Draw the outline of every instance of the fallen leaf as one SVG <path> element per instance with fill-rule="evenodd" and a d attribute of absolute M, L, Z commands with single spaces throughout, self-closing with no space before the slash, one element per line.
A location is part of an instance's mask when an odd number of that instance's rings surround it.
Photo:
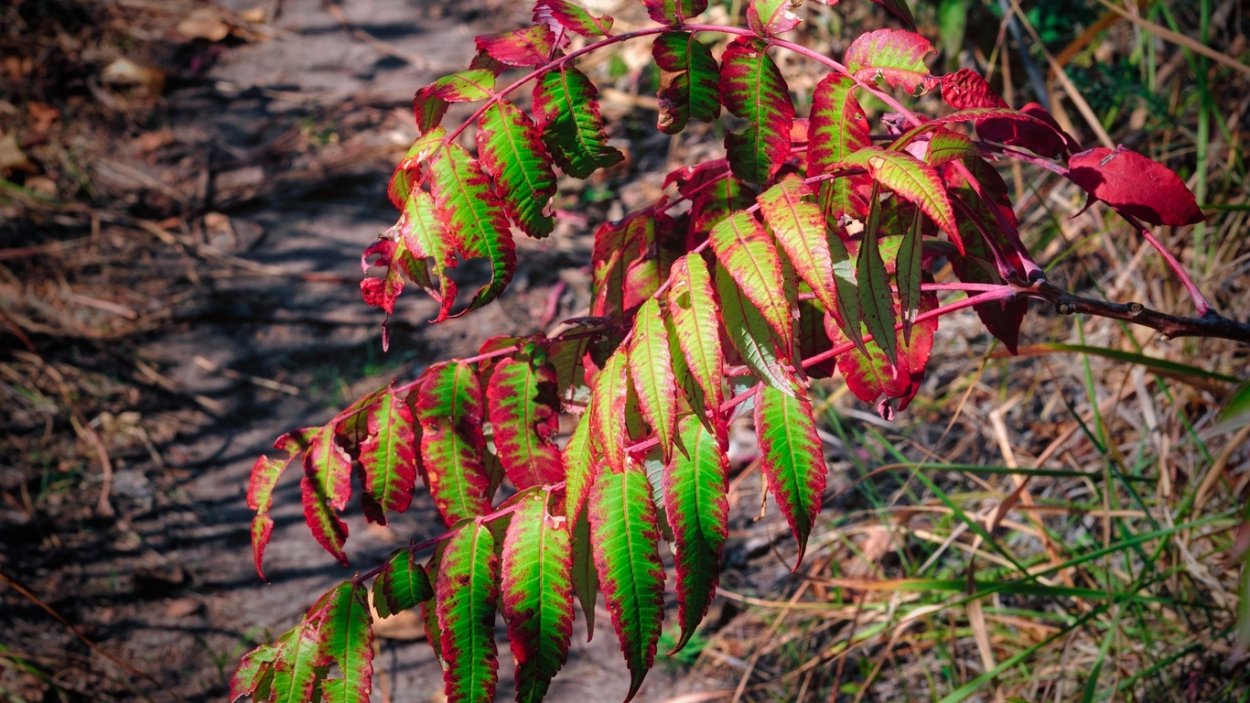
<path fill-rule="evenodd" d="M 18 142 L 16 133 L 0 134 L 0 176 L 19 171 L 27 173 L 35 173 L 39 170 L 36 165 L 28 159 Z"/>
<path fill-rule="evenodd" d="M 210 7 L 196 8 L 176 25 L 176 32 L 189 39 L 203 39 L 212 42 L 222 41 L 231 34 L 231 25 L 225 21 L 218 9 Z"/>

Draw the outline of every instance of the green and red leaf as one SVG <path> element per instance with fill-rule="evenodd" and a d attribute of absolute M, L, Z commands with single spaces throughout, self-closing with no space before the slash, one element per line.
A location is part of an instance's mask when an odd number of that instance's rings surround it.
<path fill-rule="evenodd" d="M 446 524 L 450 526 L 464 519 L 484 514 L 490 510 L 490 477 L 482 460 L 485 444 L 481 428 L 484 421 L 480 386 L 473 370 L 468 364 L 458 361 L 430 366 L 422 375 L 416 402 L 416 418 L 421 428 L 420 453 L 430 493 Z"/>
<path fill-rule="evenodd" d="M 318 428 L 306 428 L 281 435 L 274 443 L 274 448 L 287 453 L 284 459 L 274 459 L 262 454 L 254 463 L 250 475 L 247 496 L 247 506 L 256 513 L 252 521 L 251 536 L 254 560 L 258 575 L 261 579 L 265 580 L 262 567 L 264 552 L 271 538 L 274 522 L 270 512 L 272 505 L 273 492 L 279 479 L 294 458 L 306 448 L 309 435 L 316 432 Z"/>
<path fill-rule="evenodd" d="M 444 548 L 435 587 L 437 620 L 440 633 L 440 646 L 445 664 L 444 673 L 445 693 L 449 703 L 489 702 L 494 700 L 498 662 L 495 638 L 495 618 L 498 593 L 498 561 L 495 551 L 495 540 L 489 528 L 478 522 L 470 522 L 457 529 Z"/>
<path fill-rule="evenodd" d="M 597 169 L 614 165 L 625 158 L 620 151 L 608 145 L 597 99 L 598 92 L 587 76 L 567 62 L 542 75 L 535 84 L 533 91 L 533 111 L 544 142 L 551 156 L 565 173 L 578 178 L 584 178 Z"/>
<path fill-rule="evenodd" d="M 704 410 L 703 419 L 711 429 L 720 425 L 718 410 L 723 400 L 723 373 L 724 361 L 719 332 L 719 307 L 716 301 L 712 280 L 705 261 L 699 254 L 689 254 L 678 259 L 673 265 L 670 275 L 670 286 L 666 294 L 667 309 L 673 326 L 673 332 L 699 397 L 691 397 L 692 404 Z"/>
<path fill-rule="evenodd" d="M 766 52 L 767 44 L 760 39 L 740 36 L 730 44 L 722 57 L 720 91 L 723 104 L 733 115 L 747 120 L 748 124 L 742 132 L 727 134 L 725 142 L 727 155 L 734 174 L 748 182 L 762 184 L 769 181 L 789 156 L 791 143 L 790 135 L 795 113 L 787 85 L 778 68 Z"/>
<path fill-rule="evenodd" d="M 562 452 L 563 461 L 565 469 L 565 516 L 570 523 L 574 523 L 582 512 L 594 479 L 596 466 L 591 441 L 591 413 L 582 413 Z"/>
<path fill-rule="evenodd" d="M 934 81 L 925 63 L 925 57 L 934 52 L 932 45 L 925 37 L 908 30 L 883 29 L 862 34 L 853 41 L 844 54 L 844 62 L 849 72 L 859 81 L 873 83 L 880 79 L 891 87 L 901 87 L 913 94 L 921 87 L 928 89 Z"/>
<path fill-rule="evenodd" d="M 715 283 L 720 304 L 722 327 L 731 344 L 743 362 L 758 379 L 784 391 L 788 391 L 793 384 L 794 366 L 791 349 L 782 347 L 775 333 L 747 295 L 741 289 L 724 267 L 717 266 L 715 276 Z"/>
<path fill-rule="evenodd" d="M 659 529 L 649 479 L 638 466 L 632 463 L 622 471 L 603 471 L 596 479 L 589 504 L 589 521 L 594 550 L 594 565 L 632 679 L 626 702 L 635 696 L 653 662 L 663 617 L 664 571 L 658 552 Z"/>
<path fill-rule="evenodd" d="M 549 212 L 549 202 L 556 192 L 556 178 L 551 166 L 551 161 L 537 128 L 523 112 L 510 103 L 501 101 L 489 107 L 483 115 L 477 134 L 478 151 L 483 168 L 493 179 L 495 189 L 510 219 L 529 236 L 539 238 L 549 235 L 554 227 L 554 219 Z"/>
<path fill-rule="evenodd" d="M 554 368 L 543 359 L 514 357 L 498 362 L 490 376 L 486 393 L 490 421 L 493 428 L 496 453 L 508 479 L 520 490 L 539 485 L 555 483 L 565 478 L 561 453 L 554 441 L 559 422 L 559 400 Z"/>
<path fill-rule="evenodd" d="M 794 382 L 789 392 L 767 385 L 762 385 L 756 399 L 754 419 L 761 452 L 761 467 L 771 493 L 788 521 L 799 547 L 795 570 L 801 564 L 812 527 L 820 509 L 826 481 L 827 468 L 806 390 Z"/>
<path fill-rule="evenodd" d="M 868 146 L 848 156 L 844 164 L 865 167 L 871 177 L 881 185 L 916 205 L 946 233 L 962 251 L 962 243 L 950 201 L 941 179 L 933 168 L 908 153 L 883 149 L 875 146 Z"/>
<path fill-rule="evenodd" d="M 867 116 L 854 96 L 855 84 L 848 76 L 832 73 L 821 80 L 815 89 L 809 121 L 809 134 L 807 174 L 810 178 L 835 171 L 853 153 L 871 144 Z M 845 215 L 861 220 L 867 214 L 867 204 L 864 192 L 871 180 L 866 176 L 855 174 L 824 181 L 820 187 L 821 209 L 832 222 Z"/>
<path fill-rule="evenodd" d="M 517 701 L 538 703 L 545 695 L 551 679 L 564 664 L 571 639 L 573 616 L 572 559 L 568 521 L 562 517 L 554 518 L 547 511 L 548 493 L 538 492 L 525 497 L 509 522 L 502 549 L 501 580 L 501 605 L 516 666 Z"/>
<path fill-rule="evenodd" d="M 652 52 L 657 65 L 661 70 L 658 127 L 663 133 L 674 134 L 682 131 L 691 119 L 713 122 L 720 114 L 719 82 L 720 78 L 719 68 L 708 47 L 697 40 L 692 32 L 668 32 L 656 37 Z"/>
<path fill-rule="evenodd" d="M 691 201 L 690 228 L 692 233 L 709 231 L 723 219 L 733 212 L 750 206 L 754 200 L 755 193 L 749 186 L 732 174 L 727 160 L 719 159 L 676 170 L 666 176 L 665 185 L 676 183 L 679 193 Z"/>
<path fill-rule="evenodd" d="M 667 329 L 657 300 L 653 297 L 647 299 L 637 312 L 631 338 L 627 352 L 630 375 L 642 414 L 657 435 L 664 457 L 668 458 L 672 454 L 679 390 L 674 372 Z"/>
<path fill-rule="evenodd" d="M 372 619 L 368 603 L 366 586 L 348 581 L 334 589 L 321 626 L 322 651 L 338 666 L 340 678 L 323 680 L 322 685 L 324 700 L 334 703 L 368 703 L 371 694 L 373 649 Z"/>
<path fill-rule="evenodd" d="M 457 144 L 450 143 L 444 145 L 431 161 L 432 189 L 438 217 L 455 243 L 455 250 L 464 257 L 485 259 L 490 266 L 491 280 L 477 291 L 468 309 L 476 309 L 495 299 L 511 280 L 516 264 L 515 247 L 504 210 L 479 162 L 473 160 L 465 149 Z M 440 313 L 440 320 L 446 316 Z"/>
<path fill-rule="evenodd" d="M 677 446 L 665 468 L 663 482 L 665 513 L 675 541 L 676 587 L 681 635 L 673 651 L 683 648 L 707 612 L 719 579 L 721 554 L 728 532 L 727 472 L 728 460 L 723 447 L 715 435 L 692 415 L 686 415 L 679 422 Z"/>
<path fill-rule="evenodd" d="M 556 47 L 556 36 L 551 27 L 543 22 L 526 27 L 498 34 L 478 36 L 475 40 L 478 51 L 505 65 L 519 67 L 531 67 L 546 63 Z"/>
<path fill-rule="evenodd" d="M 813 189 L 796 176 L 789 176 L 760 195 L 757 199 L 766 223 L 800 278 L 810 286 L 816 297 L 827 309 L 835 309 L 837 305 L 825 217 L 817 206 L 810 201 Z"/>
<path fill-rule="evenodd" d="M 722 269 L 728 272 L 768 324 L 785 351 L 793 347 L 794 310 L 789 297 L 781 262 L 773 242 L 760 222 L 747 212 L 738 212 L 721 221 L 712 231 L 709 240 Z"/>
<path fill-rule="evenodd" d="M 791 0 L 750 0 L 747 9 L 747 22 L 752 31 L 763 37 L 767 37 L 791 31 L 803 20 L 793 12 L 796 6 Z"/>
<path fill-rule="evenodd" d="M 338 512 L 344 510 L 351 495 L 351 460 L 344 449 L 335 442 L 335 425 L 331 423 L 317 430 L 309 439 L 303 460 L 304 476 L 301 482 L 301 490 L 305 519 L 316 540 L 343 565 L 347 565 L 347 559 L 342 549 L 348 535 L 347 525 L 338 517 Z"/>
<path fill-rule="evenodd" d="M 627 457 L 626 449 L 629 439 L 626 423 L 626 409 L 631 394 L 628 374 L 627 349 L 622 347 L 611 355 L 595 378 L 589 407 L 591 444 L 595 451 L 602 456 L 604 464 L 612 470 L 619 471 L 625 466 Z"/>
<path fill-rule="evenodd" d="M 411 552 L 407 549 L 400 549 L 389 560 L 374 582 L 373 589 L 373 605 L 379 616 L 385 618 L 413 608 L 433 597 L 433 587 L 423 567 L 415 561 Z"/>
<path fill-rule="evenodd" d="M 613 23 L 613 18 L 605 15 L 598 17 L 591 14 L 585 9 L 571 0 L 537 0 L 534 9 L 534 21 L 546 21 L 553 20 L 566 29 L 591 39 L 608 36 Z"/>
<path fill-rule="evenodd" d="M 651 19 L 662 24 L 675 25 L 680 25 L 704 11 L 708 4 L 707 0 L 642 0 Z"/>
<path fill-rule="evenodd" d="M 364 472 L 365 489 L 379 508 L 384 511 L 405 512 L 411 503 L 417 474 L 417 443 L 414 430 L 414 418 L 406 399 L 388 390 L 377 403 L 367 411 L 367 438 L 360 446 L 360 462 Z"/>

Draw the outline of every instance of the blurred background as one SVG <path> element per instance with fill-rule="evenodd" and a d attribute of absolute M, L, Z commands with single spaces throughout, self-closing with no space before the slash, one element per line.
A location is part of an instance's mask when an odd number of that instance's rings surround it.
<path fill-rule="evenodd" d="M 400 300 L 388 353 L 381 352 L 380 315 L 359 300 L 360 252 L 396 219 L 384 195 L 389 173 L 416 134 L 408 104 L 416 88 L 469 62 L 475 36 L 528 23 L 529 3 L 500 0 L 8 0 L 0 5 L 0 701 L 222 700 L 240 655 L 289 627 L 319 592 L 349 575 L 316 547 L 302 524 L 294 475 L 280 483 L 265 585 L 252 567 L 244 493 L 250 462 L 286 429 L 322 421 L 362 393 L 447 356 L 471 354 L 488 335 L 528 332 L 586 309 L 591 229 L 658 196 L 665 172 L 721 150 L 717 128 L 692 128 L 675 141 L 654 131 L 656 78 L 647 41 L 579 63 L 602 85 L 603 109 L 627 164 L 587 181 L 562 181 L 556 236 L 520 242 L 520 271 L 503 300 L 471 316 L 431 327 L 434 306 L 413 293 Z M 1250 700 L 1250 677 L 1235 643 L 1250 627 L 1246 571 L 1250 428 L 1238 417 L 1237 392 L 1250 376 L 1250 349 L 1222 341 L 1176 340 L 1106 320 L 1078 320 L 1035 305 L 1017 358 L 1005 354 L 970 313 L 944 319 L 924 391 L 892 424 L 880 420 L 834 379 L 817 389 L 832 480 L 804 570 L 790 575 L 794 547 L 775 505 L 766 510 L 749 440 L 737 446 L 723 590 L 698 637 L 676 657 L 661 656 L 639 698 L 649 701 L 1104 700 Z M 1242 137 L 1250 123 L 1250 18 L 1242 1 L 948 0 L 908 3 L 938 50 L 933 72 L 978 67 L 1014 106 L 1038 100 L 1085 146 L 1123 144 L 1168 164 L 1185 179 L 1210 217 L 1202 226 L 1160 232 L 1222 313 L 1250 319 L 1250 204 Z M 1004 165 L 1028 245 L 1060 286 L 1186 315 L 1193 306 L 1154 252 L 1122 224 L 1047 172 Z M 415 617 L 382 623 L 375 701 L 442 701 L 442 678 Z M 595 639 L 575 644 L 551 701 L 620 700 L 628 682 L 604 613 Z M 895 24 L 868 0 L 843 0 L 831 7 L 809 2 L 795 39 L 837 56 L 859 32 Z M 367 569 L 397 546 L 441 531 L 433 510 L 420 499 L 387 529 L 351 517 L 353 566 Z M 821 73 L 794 55 L 778 54 L 802 110 Z M 615 16 L 619 30 L 648 24 L 639 2 L 592 0 L 586 6 Z M 712 2 L 711 21 L 739 23 L 742 2 Z M 499 700 L 511 694 L 505 644 Z"/>

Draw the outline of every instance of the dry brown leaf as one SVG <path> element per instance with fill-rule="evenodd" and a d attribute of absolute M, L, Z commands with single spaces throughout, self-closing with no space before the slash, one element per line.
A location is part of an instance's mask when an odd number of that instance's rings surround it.
<path fill-rule="evenodd" d="M 203 39 L 213 42 L 222 41 L 231 34 L 231 26 L 224 18 L 220 10 L 212 7 L 202 7 L 194 10 L 176 25 L 176 32 L 189 39 Z"/>

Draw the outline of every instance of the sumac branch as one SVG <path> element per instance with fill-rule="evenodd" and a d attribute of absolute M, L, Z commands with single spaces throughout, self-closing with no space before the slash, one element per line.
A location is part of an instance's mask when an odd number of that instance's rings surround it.
<path fill-rule="evenodd" d="M 568 654 L 576 598 L 591 629 L 596 591 L 604 595 L 635 694 L 653 663 L 665 612 L 660 525 L 671 529 L 680 648 L 688 642 L 715 593 L 727 525 L 727 422 L 743 403 L 751 403 L 764 476 L 798 543 L 796 569 L 820 510 L 827 472 L 808 392 L 810 379 L 840 374 L 854 395 L 887 416 L 906 408 L 921 387 L 942 316 L 971 306 L 992 335 L 1014 352 L 1029 299 L 1047 301 L 1059 312 L 1101 316 L 1149 326 L 1168 336 L 1223 337 L 1250 343 L 1250 327 L 1217 314 L 1149 227 L 1190 225 L 1204 218 L 1193 196 L 1170 169 L 1126 148 L 1083 150 L 1038 104 L 1012 108 L 973 70 L 934 76 L 927 67 L 932 45 L 916 32 L 904 2 L 882 3 L 904 28 L 879 29 L 853 39 L 840 62 L 781 37 L 802 19 L 790 1 L 752 0 L 743 27 L 697 24 L 707 0 L 643 0 L 656 26 L 613 34 L 613 18 L 596 16 L 571 0 L 537 0 L 530 27 L 477 39 L 478 55 L 467 68 L 420 88 L 412 104 L 419 137 L 395 171 L 388 192 L 400 218 L 364 255 L 363 298 L 391 316 L 404 289 L 414 284 L 438 302 L 436 322 L 489 305 L 506 290 L 517 265 L 514 236 L 551 236 L 559 173 L 581 179 L 623 161 L 598 106 L 598 90 L 577 59 L 628 41 L 649 41 L 660 74 L 657 129 L 668 134 L 731 114 L 722 157 L 669 173 L 659 202 L 593 231 L 591 310 L 549 335 L 488 339 L 477 356 L 432 364 L 418 378 L 369 393 L 322 425 L 286 432 L 255 464 L 248 493 L 257 573 L 271 535 L 273 488 L 284 470 L 299 459 L 304 513 L 314 539 L 344 564 L 347 527 L 341 517 L 355 491 L 367 520 L 379 523 L 408 508 L 421 482 L 448 529 L 324 594 L 291 630 L 246 655 L 232 682 L 234 699 L 368 701 L 372 685 L 372 617 L 422 607 L 430 642 L 444 667 L 447 699 L 454 702 L 494 700 L 499 659 L 494 636 L 497 605 L 508 628 L 518 700 L 539 701 Z M 1124 218 L 1161 253 L 1194 300 L 1198 316 L 1187 317 L 1072 295 L 1047 280 L 1023 243 L 1009 193 L 993 164 L 1006 158 L 1057 173 Z M 811 60 L 825 74 L 811 96 L 796 96 L 772 56 L 779 47 Z M 475 258 L 485 263 L 490 280 L 463 300 L 449 271 Z M 906 106 L 913 98 L 935 90 L 949 109 L 931 117 Z M 445 128 L 442 122 L 451 102 L 479 104 L 466 121 Z M 893 110 L 872 124 L 862 102 L 868 96 Z M 560 414 L 580 415 L 571 438 L 557 439 Z"/>

